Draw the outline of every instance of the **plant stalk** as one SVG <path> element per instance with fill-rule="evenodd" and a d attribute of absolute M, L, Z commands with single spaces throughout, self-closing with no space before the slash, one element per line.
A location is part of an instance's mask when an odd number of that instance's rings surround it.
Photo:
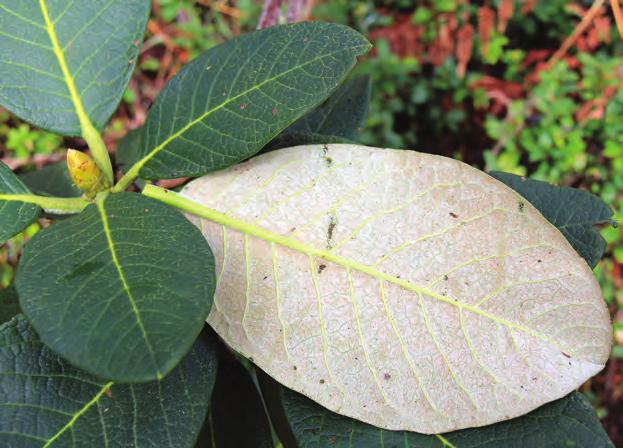
<path fill-rule="evenodd" d="M 0 201 L 14 201 L 34 204 L 37 205 L 49 213 L 56 214 L 73 214 L 78 213 L 91 203 L 84 198 L 64 198 L 40 196 L 28 194 L 0 194 Z"/>
<path fill-rule="evenodd" d="M 139 162 L 133 165 L 128 172 L 124 174 L 120 180 L 114 186 L 111 190 L 114 194 L 126 190 L 133 181 L 137 178 L 139 170 L 143 165 Z"/>
<path fill-rule="evenodd" d="M 85 139 L 90 150 L 94 161 L 102 171 L 108 181 L 109 185 L 113 185 L 114 183 L 113 171 L 111 161 L 104 142 L 100 134 L 93 126 L 90 121 L 81 122 L 82 136 Z"/>

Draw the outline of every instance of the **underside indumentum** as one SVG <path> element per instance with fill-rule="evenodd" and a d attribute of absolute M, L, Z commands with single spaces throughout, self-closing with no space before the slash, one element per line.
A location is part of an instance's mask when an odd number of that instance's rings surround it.
<path fill-rule="evenodd" d="M 281 383 L 304 394 L 332 410 L 383 428 L 435 433 L 489 424 L 521 415 L 545 403 L 564 396 L 602 369 L 610 350 L 611 327 L 600 289 L 589 267 L 564 238 L 530 203 L 498 181 L 461 162 L 433 155 L 350 145 L 315 145 L 278 150 L 192 182 L 182 193 L 205 206 L 204 219 L 193 218 L 215 251 L 217 282 L 214 304 L 208 321 L 232 348 L 244 354 Z"/>

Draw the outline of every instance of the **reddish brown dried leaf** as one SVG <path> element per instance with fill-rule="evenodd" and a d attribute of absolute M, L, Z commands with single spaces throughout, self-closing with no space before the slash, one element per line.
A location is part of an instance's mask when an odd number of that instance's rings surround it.
<path fill-rule="evenodd" d="M 525 0 L 522 7 L 522 14 L 525 15 L 533 11 L 535 7 L 536 3 L 536 0 Z"/>
<path fill-rule="evenodd" d="M 491 32 L 494 28 L 495 16 L 496 14 L 494 10 L 488 7 L 481 7 L 478 11 L 478 30 L 482 56 L 486 58 L 488 54 L 488 46 Z"/>
<path fill-rule="evenodd" d="M 513 12 L 514 0 L 501 0 L 498 6 L 498 28 L 497 26 L 498 33 L 502 34 L 505 32 L 508 22 L 512 16 Z"/>
<path fill-rule="evenodd" d="M 467 23 L 460 28 L 457 34 L 456 56 L 457 60 L 457 75 L 460 79 L 464 77 L 468 63 L 471 57 L 473 48 L 473 28 L 471 24 Z"/>

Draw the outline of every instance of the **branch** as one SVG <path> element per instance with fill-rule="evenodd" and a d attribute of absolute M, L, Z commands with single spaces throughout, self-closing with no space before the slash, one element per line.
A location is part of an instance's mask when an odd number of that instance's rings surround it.
<path fill-rule="evenodd" d="M 547 63 L 546 69 L 550 69 L 554 65 L 564 56 L 569 49 L 576 41 L 579 36 L 586 30 L 600 10 L 603 5 L 605 0 L 595 0 L 591 7 L 583 17 L 580 23 L 576 26 L 574 30 L 565 40 L 559 49 L 554 54 Z"/>
<path fill-rule="evenodd" d="M 275 25 L 278 23 L 279 15 L 279 8 L 281 5 L 282 0 L 265 0 L 260 18 L 258 22 L 257 29 L 262 29 L 270 27 Z"/>
<path fill-rule="evenodd" d="M 278 24 L 279 20 L 279 11 L 281 4 L 286 0 L 265 0 L 260 18 L 258 24 L 257 29 L 267 28 Z M 309 16 L 313 0 L 288 0 L 287 21 L 289 23 L 294 23 L 304 20 Z"/>
<path fill-rule="evenodd" d="M 623 40 L 623 15 L 619 1 L 620 0 L 610 0 L 610 2 L 613 14 L 615 18 L 616 25 L 620 36 Z"/>

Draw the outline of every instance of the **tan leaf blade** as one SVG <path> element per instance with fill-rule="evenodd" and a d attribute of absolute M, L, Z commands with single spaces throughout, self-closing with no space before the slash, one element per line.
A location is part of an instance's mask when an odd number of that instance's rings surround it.
<path fill-rule="evenodd" d="M 243 164 L 197 179 L 184 189 L 183 194 L 205 206 L 207 219 L 191 218 L 201 227 L 214 252 L 217 264 L 218 285 L 209 322 L 231 347 L 252 359 L 257 365 L 286 386 L 301 392 L 329 409 L 384 428 L 436 433 L 489 424 L 517 416 L 565 395 L 603 368 L 609 353 L 611 330 L 608 314 L 592 272 L 556 228 L 549 224 L 528 202 L 500 182 L 461 162 L 429 154 L 347 145 L 316 145 L 279 150 L 257 157 Z"/>

